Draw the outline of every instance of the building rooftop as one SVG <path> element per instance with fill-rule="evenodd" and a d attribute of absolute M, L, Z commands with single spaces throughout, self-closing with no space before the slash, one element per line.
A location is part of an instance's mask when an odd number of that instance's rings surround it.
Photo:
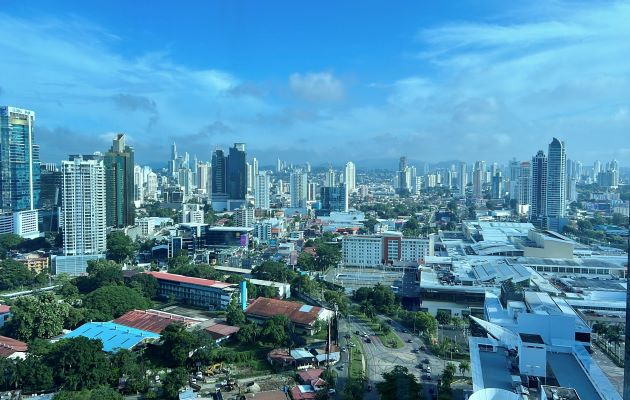
<path fill-rule="evenodd" d="M 206 327 L 205 330 L 216 340 L 221 339 L 227 337 L 236 333 L 241 329 L 236 326 L 227 325 L 223 324 L 216 324 Z"/>
<path fill-rule="evenodd" d="M 540 385 L 543 392 L 544 392 L 548 399 L 576 400 L 581 400 L 577 393 L 575 389 L 562 387 L 544 385 Z"/>
<path fill-rule="evenodd" d="M 28 345 L 21 341 L 8 337 L 0 336 L 0 357 L 4 358 L 8 357 L 17 352 L 26 352 L 28 349 Z"/>
<path fill-rule="evenodd" d="M 64 338 L 74 338 L 80 336 L 86 337 L 90 339 L 97 339 L 102 341 L 103 345 L 103 350 L 107 352 L 115 352 L 121 349 L 126 349 L 130 350 L 134 347 L 146 340 L 156 340 L 161 337 L 156 333 L 129 327 L 111 322 L 90 322 L 81 326 L 64 336 Z"/>
<path fill-rule="evenodd" d="M 0 314 L 5 314 L 10 312 L 11 307 L 4 304 L 0 304 Z"/>
<path fill-rule="evenodd" d="M 155 277 L 156 279 L 186 284 L 209 287 L 219 288 L 221 289 L 231 287 L 235 287 L 238 285 L 219 281 L 200 278 L 192 277 L 164 272 L 159 272 L 151 271 L 146 273 Z"/>
<path fill-rule="evenodd" d="M 245 310 L 245 314 L 257 317 L 268 318 L 278 315 L 286 315 L 293 323 L 303 325 L 312 325 L 326 309 L 320 307 L 302 304 L 295 302 L 281 300 L 261 297 L 257 297 Z"/>
<path fill-rule="evenodd" d="M 153 310 L 132 310 L 112 321 L 114 323 L 134 328 L 159 334 L 169 325 L 175 323 L 180 323 L 189 326 L 197 324 L 202 321 L 161 311 Z"/>

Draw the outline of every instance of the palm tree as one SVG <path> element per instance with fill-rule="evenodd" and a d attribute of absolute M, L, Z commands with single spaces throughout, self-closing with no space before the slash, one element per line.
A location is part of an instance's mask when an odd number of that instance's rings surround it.
<path fill-rule="evenodd" d="M 362 303 L 361 308 L 361 310 L 366 317 L 370 319 L 374 318 L 376 314 L 374 307 L 368 300 L 366 300 Z"/>
<path fill-rule="evenodd" d="M 465 376 L 465 375 L 470 369 L 470 365 L 468 361 L 464 360 L 462 361 L 461 361 L 458 368 L 461 374 Z"/>

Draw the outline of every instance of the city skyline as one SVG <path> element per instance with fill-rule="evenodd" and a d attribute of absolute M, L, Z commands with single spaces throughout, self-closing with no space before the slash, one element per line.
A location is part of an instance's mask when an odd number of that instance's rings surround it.
<path fill-rule="evenodd" d="M 194 16 L 158 2 L 139 26 L 131 27 L 127 20 L 145 11 L 142 5 L 113 4 L 97 8 L 88 4 L 60 5 L 42 1 L 13 5 L 11 14 L 0 13 L 0 51 L 13 54 L 12 60 L 0 63 L 0 73 L 13 79 L 1 83 L 0 103 L 31 109 L 38 113 L 37 137 L 42 148 L 41 161 L 58 163 L 69 154 L 85 154 L 108 147 L 114 132 L 125 132 L 141 163 L 154 165 L 167 159 L 173 140 L 180 149 L 207 161 L 214 146 L 227 148 L 231 142 L 246 142 L 263 166 L 272 164 L 276 157 L 295 163 L 305 160 L 342 164 L 352 159 L 359 169 L 366 165 L 394 168 L 399 155 L 432 163 L 448 160 L 490 160 L 496 151 L 527 161 L 543 142 L 554 136 L 575 144 L 567 156 L 590 164 L 597 159 L 627 159 L 630 151 L 623 134 L 630 118 L 626 94 L 630 88 L 626 67 L 616 57 L 629 51 L 630 41 L 612 39 L 630 36 L 630 7 L 624 3 L 557 2 L 507 6 L 492 2 L 482 5 L 419 5 L 386 9 L 367 4 L 360 18 L 346 5 L 329 4 L 330 13 L 284 4 L 267 7 L 253 4 L 238 8 L 227 3 L 201 4 Z M 166 15 L 177 29 L 162 29 Z M 180 115 L 187 115 L 187 124 L 177 124 Z M 210 23 L 194 24 L 196 18 L 205 18 Z M 62 136 L 68 149 L 57 146 Z M 41 73 L 40 65 L 47 64 L 46 74 Z M 182 25 L 185 16 L 194 20 Z M 266 63 L 252 62 L 265 57 Z"/>

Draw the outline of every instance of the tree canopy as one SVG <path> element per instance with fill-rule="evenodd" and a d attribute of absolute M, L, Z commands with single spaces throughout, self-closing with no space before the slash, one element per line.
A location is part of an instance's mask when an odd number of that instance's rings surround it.
<path fill-rule="evenodd" d="M 88 294 L 84 300 L 84 307 L 100 311 L 108 317 L 107 320 L 115 318 L 130 310 L 137 309 L 148 309 L 152 303 L 136 290 L 120 285 L 112 285 L 99 288 Z"/>
<path fill-rule="evenodd" d="M 377 383 L 376 387 L 379 393 L 381 400 L 420 400 L 421 396 L 420 392 L 421 386 L 414 375 L 405 367 L 398 365 L 390 371 L 382 374 L 383 382 Z"/>
<path fill-rule="evenodd" d="M 133 257 L 136 251 L 136 247 L 131 238 L 121 231 L 113 231 L 107 235 L 107 254 L 110 259 L 118 263 L 123 262 Z"/>
<path fill-rule="evenodd" d="M 12 308 L 12 317 L 7 323 L 7 330 L 14 336 L 21 340 L 29 341 L 34 338 L 49 338 L 61 334 L 63 327 L 64 321 L 68 314 L 70 307 L 67 303 L 57 301 L 53 293 L 47 292 L 38 295 L 18 298 Z"/>
<path fill-rule="evenodd" d="M 253 273 L 256 278 L 260 279 L 287 283 L 297 276 L 297 273 L 288 268 L 283 263 L 270 261 L 266 261 L 253 269 Z"/>

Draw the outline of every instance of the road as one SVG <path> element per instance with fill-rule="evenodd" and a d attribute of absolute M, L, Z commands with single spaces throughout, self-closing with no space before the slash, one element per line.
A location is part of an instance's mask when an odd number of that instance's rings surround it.
<path fill-rule="evenodd" d="M 447 361 L 427 352 L 419 350 L 424 344 L 418 336 L 407 332 L 401 325 L 393 322 L 392 327 L 405 344 L 402 348 L 394 349 L 385 347 L 376 335 L 356 317 L 351 316 L 346 319 L 340 319 L 340 334 L 342 338 L 347 334 L 356 336 L 356 331 L 367 333 L 372 343 L 367 343 L 363 340 L 363 347 L 367 362 L 367 370 L 366 377 L 373 390 L 364 394 L 364 398 L 370 400 L 378 400 L 378 394 L 374 385 L 382 380 L 382 374 L 391 370 L 397 365 L 404 366 L 422 382 L 425 398 L 430 399 L 436 388 L 436 380 L 442 373 Z M 340 398 L 347 379 L 347 367 L 348 357 L 347 353 L 343 353 L 341 365 L 343 370 L 338 370 L 338 393 Z M 431 370 L 431 381 L 422 379 L 422 371 L 418 368 L 425 358 L 429 359 Z M 342 345 L 346 345 L 346 339 L 342 339 Z M 413 349 L 419 349 L 417 353 L 413 353 Z M 380 319 L 387 319 L 381 315 Z M 457 367 L 459 363 L 453 362 Z"/>

